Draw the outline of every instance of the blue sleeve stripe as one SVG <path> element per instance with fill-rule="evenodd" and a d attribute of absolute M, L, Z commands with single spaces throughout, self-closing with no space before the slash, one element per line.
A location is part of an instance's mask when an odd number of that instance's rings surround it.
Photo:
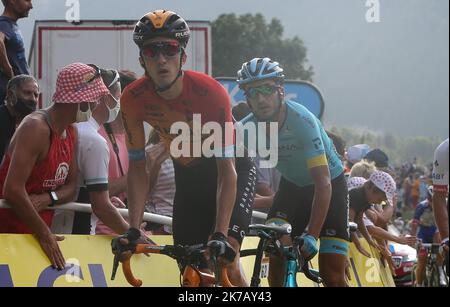
<path fill-rule="evenodd" d="M 144 149 L 140 149 L 138 150 L 128 150 L 128 154 L 130 162 L 131 161 L 136 161 L 145 160 L 145 151 Z"/>

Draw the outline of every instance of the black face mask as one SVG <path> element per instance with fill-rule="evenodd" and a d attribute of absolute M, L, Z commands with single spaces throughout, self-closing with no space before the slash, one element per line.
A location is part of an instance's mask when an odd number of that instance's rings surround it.
<path fill-rule="evenodd" d="M 35 111 L 37 106 L 35 102 L 36 101 L 23 99 L 18 98 L 14 106 L 14 110 L 19 114 L 23 116 L 26 116 L 30 114 Z"/>

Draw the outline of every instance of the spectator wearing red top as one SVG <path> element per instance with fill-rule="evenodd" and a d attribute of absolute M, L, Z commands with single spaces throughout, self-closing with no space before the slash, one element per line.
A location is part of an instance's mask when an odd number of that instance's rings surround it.
<path fill-rule="evenodd" d="M 65 268 L 65 260 L 57 243 L 65 238 L 52 234 L 49 228 L 54 211 L 44 210 L 49 206 L 74 200 L 76 190 L 77 168 L 75 155 L 76 137 L 76 131 L 71 124 L 76 122 L 85 121 L 90 117 L 90 110 L 94 109 L 100 98 L 109 93 L 98 74 L 93 68 L 81 63 L 74 63 L 63 68 L 59 73 L 57 78 L 56 91 L 52 99 L 54 104 L 48 108 L 33 113 L 25 117 L 12 139 L 0 169 L 0 197 L 4 197 L 12 209 L 0 209 L 0 232 L 13 233 L 34 233 L 40 245 L 54 267 L 60 269 Z"/>

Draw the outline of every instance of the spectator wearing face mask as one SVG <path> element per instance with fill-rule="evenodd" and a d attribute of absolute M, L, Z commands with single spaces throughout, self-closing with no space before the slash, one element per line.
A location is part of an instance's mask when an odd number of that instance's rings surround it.
<path fill-rule="evenodd" d="M 129 163 L 125 137 L 125 131 L 120 111 L 115 120 L 111 122 L 104 123 L 100 129 L 99 132 L 107 142 L 109 149 L 110 158 L 109 162 L 108 181 L 108 185 L 109 195 L 114 205 L 120 208 L 125 208 L 127 203 L 126 197 L 127 185 L 127 176 Z M 125 71 L 119 71 L 121 91 L 123 91 L 125 87 L 135 81 L 137 77 L 135 73 L 123 70 Z M 113 234 L 115 233 L 100 220 L 96 223 L 95 232 L 97 234 Z M 106 74 L 104 78 L 106 83 L 111 84 L 109 88 L 113 88 L 118 85 L 113 82 L 116 79 L 111 79 L 113 75 L 111 73 L 108 79 Z"/>
<path fill-rule="evenodd" d="M 0 233 L 32 233 L 37 240 L 53 266 L 63 270 L 65 266 L 65 261 L 57 242 L 63 240 L 63 237 L 53 235 L 49 228 L 53 218 L 53 210 L 47 210 L 48 207 L 73 200 L 76 192 L 77 166 L 76 154 L 77 138 L 76 130 L 71 124 L 84 120 L 86 111 L 94 108 L 98 102 L 108 91 L 94 69 L 82 63 L 73 63 L 63 68 L 59 73 L 57 78 L 56 91 L 52 99 L 54 103 L 48 108 L 34 112 L 25 117 L 13 136 L 0 168 L 0 198 L 4 198 L 11 208 L 0 208 Z"/>
<path fill-rule="evenodd" d="M 39 90 L 37 82 L 34 77 L 26 75 L 20 75 L 13 77 L 8 83 L 5 104 L 0 105 L 0 164 L 3 159 L 3 156 L 16 129 L 24 117 L 36 110 L 37 102 L 38 102 Z"/>
<path fill-rule="evenodd" d="M 85 121 L 76 125 L 79 135 L 79 150 L 78 154 L 79 180 L 80 191 L 77 201 L 91 204 L 94 213 L 91 220 L 91 214 L 87 213 L 76 212 L 73 227 L 73 234 L 94 234 L 97 221 L 99 219 L 107 226 L 117 233 L 123 233 L 129 228 L 127 223 L 119 213 L 110 199 L 108 184 L 110 155 L 107 142 L 99 132 L 101 126 L 105 123 L 112 123 L 117 117 L 120 110 L 120 105 L 119 101 L 121 94 L 120 76 L 116 70 L 105 69 L 101 69 L 94 65 L 88 64 L 98 71 L 99 77 L 103 82 L 108 90 L 108 94 L 101 99 L 97 107 L 85 113 Z M 114 201 L 121 202 L 116 197 Z"/>

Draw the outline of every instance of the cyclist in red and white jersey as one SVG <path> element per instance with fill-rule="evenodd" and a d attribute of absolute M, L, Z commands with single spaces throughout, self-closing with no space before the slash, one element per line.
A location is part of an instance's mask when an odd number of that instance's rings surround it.
<path fill-rule="evenodd" d="M 448 204 L 447 199 L 448 195 L 449 173 L 449 140 L 448 138 L 440 144 L 436 149 L 434 155 L 434 161 L 432 177 L 433 183 L 433 199 L 432 199 L 434 215 L 442 240 L 442 244 L 446 253 L 447 274 L 449 273 L 448 264 L 449 229 L 448 210 Z"/>

